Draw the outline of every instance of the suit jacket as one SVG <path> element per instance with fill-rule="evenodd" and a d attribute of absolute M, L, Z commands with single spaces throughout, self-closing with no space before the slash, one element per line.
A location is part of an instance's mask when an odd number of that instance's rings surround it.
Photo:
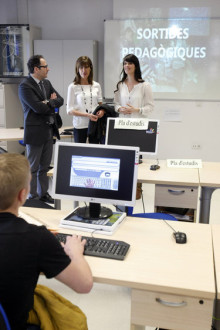
<path fill-rule="evenodd" d="M 48 101 L 47 105 L 43 103 L 44 97 L 43 93 L 34 79 L 30 76 L 23 80 L 19 86 L 19 97 L 23 108 L 24 114 L 24 143 L 27 144 L 37 145 L 41 145 L 51 137 L 51 128 L 49 124 L 48 124 L 55 113 L 54 109 L 63 106 L 63 99 L 53 87 L 49 80 L 45 79 L 43 81 Z M 50 95 L 55 92 L 58 98 L 55 99 L 50 99 Z"/>

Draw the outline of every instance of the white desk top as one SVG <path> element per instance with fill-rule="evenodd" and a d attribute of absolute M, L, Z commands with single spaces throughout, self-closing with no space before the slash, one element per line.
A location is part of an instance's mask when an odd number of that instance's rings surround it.
<path fill-rule="evenodd" d="M 155 171 L 150 170 L 150 164 L 156 164 L 156 161 L 151 160 L 147 160 L 140 164 L 138 170 L 138 181 L 143 183 L 164 184 L 172 185 L 195 186 L 199 186 L 199 180 L 198 169 L 173 168 L 168 168 L 165 160 L 159 160 L 160 169 Z"/>
<path fill-rule="evenodd" d="M 19 128 L 1 128 L 0 131 L 0 141 L 17 141 L 23 139 L 24 134 L 24 130 Z"/>
<path fill-rule="evenodd" d="M 200 170 L 199 168 L 200 185 L 206 187 L 204 186 L 211 187 L 220 187 L 220 163 L 218 162 L 203 162 L 203 166 Z"/>
<path fill-rule="evenodd" d="M 138 181 L 144 183 L 160 184 L 167 185 L 165 184 L 188 186 L 199 186 L 199 180 L 198 169 L 182 169 L 168 168 L 165 160 L 160 160 L 160 169 L 155 171 L 150 170 L 150 165 L 157 162 L 152 160 L 148 160 L 143 163 L 138 165 Z M 53 168 L 46 174 L 49 176 L 53 176 Z"/>
<path fill-rule="evenodd" d="M 15 141 L 22 140 L 24 136 L 24 129 L 16 128 L 1 128 L 0 131 L 0 141 Z M 65 138 L 72 137 L 72 135 L 60 135 L 61 138 Z M 71 127 L 62 127 L 59 131 L 60 133 L 66 128 L 73 128 Z"/>
<path fill-rule="evenodd" d="M 168 222 L 177 230 L 186 232 L 188 239 L 187 244 L 176 244 L 172 234 L 172 230 L 164 221 L 158 220 L 134 218 L 127 218 L 116 232 L 109 238 L 123 240 L 130 244 L 131 247 L 124 261 L 120 261 L 91 257 L 86 257 L 91 267 L 95 281 L 101 283 L 105 283 L 126 286 L 131 288 L 142 289 L 153 291 L 214 299 L 215 293 L 214 270 L 211 231 L 211 225 L 174 222 Z M 59 224 L 60 219 L 68 213 L 63 211 L 44 209 L 35 209 L 23 207 L 21 211 L 39 220 L 49 228 L 57 229 Z M 74 233 L 90 236 L 90 233 L 72 231 L 72 230 L 60 228 L 59 232 Z M 104 235 L 93 235 L 95 236 L 104 238 Z"/>

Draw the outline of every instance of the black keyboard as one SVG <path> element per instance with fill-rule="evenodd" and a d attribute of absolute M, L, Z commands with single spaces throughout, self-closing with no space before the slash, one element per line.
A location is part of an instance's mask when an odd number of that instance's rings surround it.
<path fill-rule="evenodd" d="M 119 260 L 124 260 L 125 257 L 130 246 L 127 242 L 120 241 L 109 239 L 96 238 L 92 237 L 82 236 L 82 239 L 86 239 L 86 244 L 84 250 L 84 255 L 91 256 L 107 258 Z M 59 241 L 65 243 L 67 235 L 68 236 L 72 236 L 69 234 L 58 233 L 56 236 Z"/>

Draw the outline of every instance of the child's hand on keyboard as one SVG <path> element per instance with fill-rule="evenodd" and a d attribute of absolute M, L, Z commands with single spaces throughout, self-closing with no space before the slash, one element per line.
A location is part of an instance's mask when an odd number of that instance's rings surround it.
<path fill-rule="evenodd" d="M 81 256 L 83 256 L 84 248 L 86 241 L 85 239 L 82 240 L 81 236 L 71 235 L 73 236 L 67 236 L 66 241 L 66 243 L 61 243 L 66 253 L 71 259 L 72 260 L 77 258 Z"/>

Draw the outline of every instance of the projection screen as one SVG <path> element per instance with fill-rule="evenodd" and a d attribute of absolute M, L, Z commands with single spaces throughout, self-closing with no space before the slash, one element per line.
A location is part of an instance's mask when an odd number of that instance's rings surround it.
<path fill-rule="evenodd" d="M 192 100 L 209 100 L 220 101 L 220 20 L 216 19 L 208 19 L 196 18 L 194 19 L 151 19 L 129 20 L 115 20 L 105 21 L 104 80 L 104 96 L 107 98 L 113 98 L 117 83 L 120 79 L 120 75 L 122 68 L 122 59 L 126 54 L 133 53 L 139 58 L 143 79 L 151 83 L 152 88 L 155 99 Z"/>

